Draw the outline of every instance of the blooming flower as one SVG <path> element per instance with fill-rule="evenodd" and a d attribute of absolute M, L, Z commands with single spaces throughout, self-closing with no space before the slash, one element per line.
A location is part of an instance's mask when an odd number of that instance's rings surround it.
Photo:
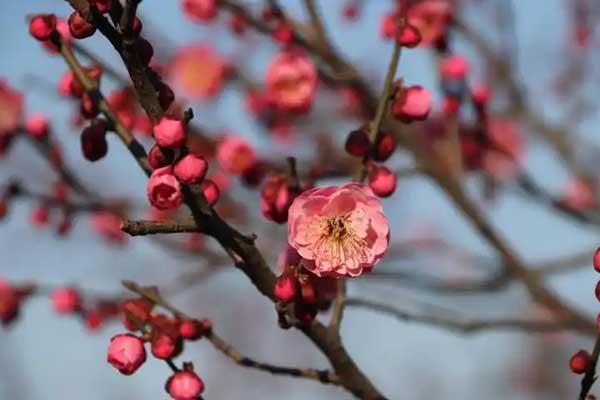
<path fill-rule="evenodd" d="M 365 271 L 370 271 L 377 262 L 381 260 L 388 246 L 389 240 L 389 224 L 383 212 L 382 204 L 369 187 L 362 184 L 350 183 L 340 187 L 332 186 L 307 190 L 294 200 L 289 210 L 288 227 L 288 243 L 295 248 L 303 259 L 304 267 L 318 276 L 359 276 Z"/>
<path fill-rule="evenodd" d="M 221 89 L 226 73 L 226 64 L 222 57 L 211 46 L 204 44 L 196 44 L 179 48 L 174 58 L 171 62 L 168 70 L 169 74 L 175 85 L 180 90 L 186 95 L 194 99 L 207 99 L 216 95 Z"/>
<path fill-rule="evenodd" d="M 307 111 L 311 106 L 315 97 L 318 79 L 316 68 L 310 59 L 299 50 L 286 50 L 277 54 L 271 62 L 267 70 L 266 81 L 267 96 L 270 103 L 281 110 L 298 112 Z"/>

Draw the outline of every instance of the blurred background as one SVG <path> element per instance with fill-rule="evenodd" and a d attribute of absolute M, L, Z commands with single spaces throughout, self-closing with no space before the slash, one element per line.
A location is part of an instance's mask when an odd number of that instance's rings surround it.
<path fill-rule="evenodd" d="M 92 230 L 88 216 L 74 218 L 72 232 L 61 238 L 54 228 L 38 230 L 29 223 L 34 202 L 19 198 L 0 227 L 1 275 L 13 282 L 33 281 L 45 285 L 75 284 L 86 290 L 108 295 L 121 293 L 120 280 L 130 279 L 143 284 L 177 288 L 182 276 L 213 269 L 215 273 L 170 292 L 167 297 L 188 314 L 211 319 L 221 335 L 250 358 L 305 368 L 327 368 L 327 362 L 300 332 L 279 329 L 272 303 L 258 294 L 245 276 L 231 266 L 202 261 L 201 251 L 194 255 L 144 237 L 132 238 L 123 246 L 104 241 Z M 568 333 L 535 335 L 515 332 L 477 332 L 469 335 L 417 323 L 405 322 L 364 309 L 348 308 L 341 331 L 349 352 L 374 383 L 391 399 L 574 399 L 580 380 L 569 372 L 568 359 L 577 348 L 591 348 L 592 339 Z M 461 0 L 460 17 L 498 50 L 509 49 L 515 75 L 536 112 L 549 122 L 568 125 L 570 140 L 581 141 L 580 157 L 593 168 L 598 141 L 597 52 L 600 42 L 592 27 L 586 48 L 577 50 L 573 42 L 576 20 L 574 0 Z M 45 296 L 34 296 L 25 303 L 18 321 L 0 330 L 0 399 L 104 399 L 167 398 L 162 385 L 170 371 L 164 363 L 151 359 L 132 377 L 123 377 L 106 363 L 106 350 L 110 337 L 124 329 L 118 322 L 110 322 L 92 334 L 75 318 L 56 316 Z M 125 198 L 131 203 L 130 217 L 143 217 L 147 206 L 144 175 L 115 136 L 109 138 L 109 155 L 94 165 L 82 159 L 77 129 L 72 126 L 74 103 L 56 94 L 57 81 L 67 69 L 61 57 L 50 55 L 28 34 L 26 19 L 32 13 L 47 12 L 67 18 L 72 10 L 64 0 L 29 0 L 0 3 L 1 50 L 0 77 L 25 95 L 26 113 L 42 112 L 52 117 L 54 138 L 62 145 L 65 162 L 81 180 L 104 198 Z M 426 177 L 399 177 L 397 193 L 383 202 L 392 227 L 392 245 L 398 248 L 376 268 L 380 271 L 398 271 L 450 281 L 484 276 L 498 266 L 494 254 L 442 193 Z M 523 258 L 533 265 L 564 258 L 578 260 L 568 274 L 556 274 L 549 281 L 566 302 L 594 315 L 599 307 L 594 299 L 595 275 L 590 263 L 598 241 L 597 226 L 581 224 L 527 196 L 514 182 L 505 182 L 492 199 L 484 197 L 481 180 L 473 176 L 466 181 L 469 192 L 480 203 L 495 226 Z M 291 124 L 289 137 L 275 141 L 243 107 L 244 87 L 235 81 L 225 84 L 221 94 L 209 101 L 186 101 L 195 111 L 194 121 L 215 136 L 226 130 L 247 137 L 262 157 L 280 161 L 287 156 L 306 157 L 316 150 L 314 136 L 325 131 L 341 149 L 347 133 L 365 121 L 343 116 L 338 93 L 323 86 L 309 115 Z M 223 18 L 205 26 L 185 19 L 177 1 L 144 0 L 139 9 L 146 37 L 153 43 L 158 62 L 167 62 L 181 46 L 206 42 L 253 81 L 262 83 L 267 65 L 279 46 L 249 30 L 242 39 L 231 34 Z M 351 396 L 338 388 L 307 380 L 276 376 L 237 366 L 203 340 L 188 346 L 178 360 L 192 360 L 206 385 L 205 399 L 345 399 Z M 349 282 L 349 295 L 382 302 L 418 312 L 434 305 L 470 318 L 529 317 L 538 313 L 518 283 L 491 293 L 440 294 L 400 280 L 362 278 Z M 355 22 L 343 18 L 344 0 L 318 0 L 330 39 L 372 84 L 379 93 L 393 45 L 379 38 L 379 19 L 392 8 L 390 0 L 365 1 Z M 57 176 L 27 141 L 18 141 L 0 161 L 0 183 L 16 178 L 38 192 L 46 192 Z M 550 193 L 560 197 L 571 178 L 554 152 L 525 126 L 526 144 L 522 168 Z M 247 209 L 243 232 L 257 231 L 259 244 L 275 269 L 279 249 L 285 245 L 285 227 L 266 222 L 260 215 L 258 193 L 233 180 L 229 196 Z M 404 52 L 398 71 L 407 83 L 422 85 L 434 91 L 438 110 L 441 97 L 433 52 L 425 48 Z M 459 34 L 452 38 L 452 49 L 469 60 L 474 82 L 486 79 L 485 65 L 475 47 Z M 123 64 L 104 37 L 98 34 L 79 42 L 125 77 Z M 283 9 L 297 19 L 307 19 L 299 0 L 280 0 Z M 410 158 L 400 153 L 394 157 L 393 166 L 410 165 Z M 119 83 L 106 76 L 101 87 L 107 93 Z M 263 3 L 257 0 L 243 2 L 258 12 Z M 568 90 L 559 85 L 565 80 L 573 84 Z"/>

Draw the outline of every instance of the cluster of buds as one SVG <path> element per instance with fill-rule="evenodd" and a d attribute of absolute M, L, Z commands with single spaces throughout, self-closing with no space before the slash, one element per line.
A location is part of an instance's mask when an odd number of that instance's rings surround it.
<path fill-rule="evenodd" d="M 583 374 L 587 372 L 590 368 L 595 368 L 592 364 L 592 357 L 588 351 L 581 349 L 574 354 L 569 361 L 569 365 L 572 372 L 576 374 Z M 598 248 L 595 253 L 593 259 L 593 266 L 595 271 L 600 273 L 600 248 Z M 595 295 L 599 302 L 600 300 L 600 281 L 597 282 L 595 289 Z M 600 313 L 598 316 L 598 327 L 600 330 Z"/>
<path fill-rule="evenodd" d="M 219 189 L 213 181 L 205 178 L 208 167 L 208 163 L 204 157 L 189 152 L 185 146 L 187 136 L 185 123 L 181 119 L 165 116 L 153 128 L 154 138 L 156 142 L 149 154 L 149 163 L 154 170 L 148 182 L 147 193 L 150 203 L 159 210 L 169 210 L 177 208 L 183 201 L 182 184 L 197 186 L 202 192 L 210 205 L 214 205 L 219 197 Z"/>
<path fill-rule="evenodd" d="M 137 371 L 145 362 L 147 357 L 145 344 L 149 342 L 151 354 L 157 359 L 169 361 L 182 352 L 184 341 L 192 341 L 197 340 L 208 334 L 212 328 L 211 322 L 207 320 L 172 318 L 160 313 L 153 311 L 154 303 L 144 298 L 126 300 L 121 306 L 122 322 L 127 329 L 138 334 L 128 333 L 118 334 L 111 339 L 107 354 L 107 361 L 120 372 L 125 375 L 130 375 Z M 178 370 L 167 380 L 165 388 L 172 398 L 178 400 L 197 399 L 204 389 L 204 384 L 195 372 L 191 363 L 184 363 L 183 370 Z"/>
<path fill-rule="evenodd" d="M 327 310 L 335 297 L 337 280 L 329 277 L 319 277 L 303 268 L 299 254 L 289 245 L 283 255 L 282 265 L 283 273 L 276 279 L 273 291 L 273 295 L 277 301 L 276 306 L 279 316 L 280 327 L 287 328 L 291 326 L 287 316 L 290 314 L 294 316 L 296 322 L 300 324 L 309 324 L 313 321 L 320 310 Z"/>
<path fill-rule="evenodd" d="M 372 144 L 366 132 L 367 126 L 350 133 L 346 139 L 345 148 L 350 155 L 357 157 L 365 158 L 367 165 L 369 186 L 378 197 L 388 197 L 393 194 L 396 188 L 396 174 L 384 165 L 375 162 L 384 162 L 388 160 L 394 152 L 396 148 L 396 140 L 393 134 L 388 132 L 381 132 L 377 135 L 376 142 Z"/>

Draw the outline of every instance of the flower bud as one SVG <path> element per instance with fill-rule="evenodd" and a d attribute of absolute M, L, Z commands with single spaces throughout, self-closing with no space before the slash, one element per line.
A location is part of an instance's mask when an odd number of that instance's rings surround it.
<path fill-rule="evenodd" d="M 391 111 L 394 116 L 406 123 L 409 123 L 418 120 L 422 120 L 426 119 L 431 109 L 432 97 L 431 93 L 426 89 L 420 86 L 412 86 L 403 89 L 398 97 L 392 103 Z"/>
<path fill-rule="evenodd" d="M 372 165 L 369 172 L 368 177 L 370 187 L 377 196 L 382 197 L 388 197 L 395 191 L 396 187 L 396 177 L 395 173 L 388 169 L 387 167 L 383 166 Z"/>
<path fill-rule="evenodd" d="M 46 205 L 41 205 L 36 207 L 31 214 L 30 219 L 31 224 L 35 228 L 42 228 L 48 223 L 49 219 L 49 210 Z"/>
<path fill-rule="evenodd" d="M 180 183 L 173 174 L 173 169 L 169 166 L 154 170 L 148 182 L 147 189 L 147 195 L 150 202 L 154 207 L 160 210 L 167 210 L 174 209 L 180 206 L 183 200 Z"/>
<path fill-rule="evenodd" d="M 445 58 L 441 61 L 440 68 L 440 74 L 442 79 L 449 80 L 464 80 L 469 70 L 469 66 L 467 62 L 464 57 L 457 55 L 452 55 Z"/>
<path fill-rule="evenodd" d="M 280 301 L 287 303 L 292 302 L 296 297 L 298 292 L 296 279 L 292 275 L 285 274 L 278 277 L 275 282 L 274 289 L 274 296 Z"/>
<path fill-rule="evenodd" d="M 421 36 L 419 30 L 415 27 L 411 25 L 404 25 L 398 32 L 395 37 L 397 42 L 402 46 L 408 48 L 413 48 L 418 46 L 421 41 Z"/>
<path fill-rule="evenodd" d="M 38 14 L 33 17 L 30 22 L 29 27 L 29 33 L 35 38 L 40 41 L 45 41 L 49 39 L 56 28 L 57 20 L 55 14 Z"/>
<path fill-rule="evenodd" d="M 370 145 L 370 141 L 366 133 L 362 129 L 358 129 L 353 131 L 348 135 L 345 145 L 345 150 L 351 155 L 358 157 L 363 157 L 367 155 L 369 151 Z"/>
<path fill-rule="evenodd" d="M 162 147 L 175 149 L 184 146 L 186 142 L 186 130 L 184 124 L 181 120 L 169 117 L 162 117 L 158 123 L 153 127 L 154 138 L 158 144 Z"/>
<path fill-rule="evenodd" d="M 28 134 L 32 137 L 36 139 L 40 139 L 48 135 L 49 129 L 49 120 L 47 116 L 43 114 L 34 114 L 29 116 L 25 122 L 25 129 Z"/>
<path fill-rule="evenodd" d="M 187 17 L 193 21 L 198 22 L 206 22 L 212 20 L 217 16 L 218 11 L 217 0 L 183 0 L 181 4 L 184 13 Z"/>
<path fill-rule="evenodd" d="M 96 26 L 89 22 L 76 11 L 74 11 L 70 16 L 68 20 L 68 24 L 71 35 L 75 38 L 80 39 L 86 38 L 92 36 L 96 30 Z"/>
<path fill-rule="evenodd" d="M 196 340 L 201 338 L 206 331 L 203 324 L 199 320 L 193 319 L 184 319 L 179 326 L 179 332 L 182 338 L 189 340 Z"/>
<path fill-rule="evenodd" d="M 276 175 L 270 177 L 265 184 L 261 192 L 261 211 L 264 217 L 277 223 L 283 223 L 287 221 L 288 215 L 288 211 L 293 201 L 298 196 L 288 185 L 288 178 L 284 175 Z"/>
<path fill-rule="evenodd" d="M 373 159 L 377 161 L 381 162 L 385 161 L 392 155 L 396 148 L 396 140 L 393 134 L 389 132 L 383 132 L 378 135 L 377 143 L 374 150 L 373 155 Z"/>
<path fill-rule="evenodd" d="M 172 398 L 176 400 L 196 400 L 204 390 L 204 384 L 197 374 L 192 371 L 185 370 L 176 372 L 168 379 L 165 388 Z"/>
<path fill-rule="evenodd" d="M 205 177 L 208 167 L 208 163 L 204 157 L 189 153 L 177 161 L 173 168 L 174 174 L 179 181 L 188 185 L 198 183 Z"/>
<path fill-rule="evenodd" d="M 151 311 L 153 307 L 153 303 L 145 298 L 137 298 L 124 301 L 120 306 L 120 312 L 122 323 L 128 330 L 135 331 L 140 329 L 139 324 L 144 324 L 149 320 Z"/>
<path fill-rule="evenodd" d="M 174 357 L 180 352 L 181 348 L 181 343 L 170 335 L 166 333 L 156 329 L 153 333 L 151 343 L 151 352 L 156 358 L 165 360 L 170 359 Z"/>
<path fill-rule="evenodd" d="M 569 363 L 571 371 L 576 374 L 582 374 L 586 372 L 590 365 L 591 359 L 590 354 L 584 350 L 580 350 L 572 356 Z"/>
<path fill-rule="evenodd" d="M 209 204 L 212 206 L 217 202 L 220 196 L 220 191 L 217 185 L 211 180 L 206 179 L 201 182 L 200 187 Z"/>
<path fill-rule="evenodd" d="M 89 2 L 90 4 L 95 6 L 99 13 L 103 14 L 109 12 L 112 6 L 113 0 L 90 0 Z"/>
<path fill-rule="evenodd" d="M 142 340 L 136 336 L 129 334 L 120 334 L 113 337 L 109 346 L 107 356 L 107 362 L 109 363 L 123 374 L 126 375 L 132 375 L 146 360 L 146 352 Z"/>
<path fill-rule="evenodd" d="M 173 150 L 171 149 L 161 147 L 158 145 L 154 145 L 150 150 L 148 156 L 149 163 L 152 168 L 156 169 L 171 165 L 173 163 L 175 154 Z"/>
<path fill-rule="evenodd" d="M 81 306 L 81 297 L 79 292 L 76 288 L 72 287 L 62 287 L 64 288 L 59 288 L 52 292 L 50 297 L 52 305 L 56 313 L 61 314 L 67 314 L 75 312 L 79 310 Z"/>
<path fill-rule="evenodd" d="M 106 139 L 106 126 L 104 122 L 99 120 L 95 120 L 87 127 L 83 131 L 81 135 L 81 147 L 84 158 L 93 162 L 102 158 L 107 154 L 108 146 Z"/>

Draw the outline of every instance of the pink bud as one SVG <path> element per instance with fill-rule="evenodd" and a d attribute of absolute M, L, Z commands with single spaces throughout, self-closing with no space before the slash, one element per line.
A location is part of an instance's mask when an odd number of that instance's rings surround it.
<path fill-rule="evenodd" d="M 48 222 L 49 218 L 49 211 L 47 207 L 42 204 L 34 209 L 30 217 L 30 222 L 34 228 L 41 228 L 45 226 Z"/>
<path fill-rule="evenodd" d="M 218 9 L 216 0 L 183 0 L 181 4 L 182 9 L 184 13 L 187 17 L 193 21 L 200 22 L 204 22 L 209 21 L 213 19 L 217 16 Z"/>
<path fill-rule="evenodd" d="M 461 80 L 465 78 L 469 70 L 469 66 L 465 58 L 461 56 L 457 55 L 452 55 L 443 59 L 440 65 L 440 73 L 443 79 L 449 80 L 454 79 Z"/>
<path fill-rule="evenodd" d="M 174 154 L 173 150 L 167 148 L 163 148 L 155 144 L 150 150 L 148 155 L 148 159 L 150 164 L 153 169 L 156 169 L 171 165 L 174 160 Z"/>
<path fill-rule="evenodd" d="M 595 294 L 598 301 L 600 301 L 600 281 L 598 281 L 595 288 Z"/>
<path fill-rule="evenodd" d="M 160 210 L 167 210 L 179 207 L 183 201 L 180 183 L 173 174 L 173 169 L 169 166 L 154 170 L 148 182 L 147 189 L 147 195 L 150 202 L 154 207 Z"/>
<path fill-rule="evenodd" d="M 81 306 L 81 297 L 79 292 L 76 288 L 72 287 L 62 287 L 64 288 L 59 288 L 52 292 L 50 297 L 52 305 L 55 311 L 59 314 L 66 314 L 75 312 L 79 310 Z"/>
<path fill-rule="evenodd" d="M 426 89 L 420 86 L 412 86 L 402 90 L 398 98 L 394 100 L 391 110 L 393 115 L 404 122 L 407 123 L 417 120 L 422 120 L 426 119 L 431 109 L 432 97 L 431 93 Z"/>
<path fill-rule="evenodd" d="M 573 373 L 578 374 L 582 374 L 586 372 L 590 365 L 591 357 L 589 353 L 585 350 L 580 350 L 572 356 L 570 360 L 570 368 Z"/>
<path fill-rule="evenodd" d="M 179 327 L 179 332 L 182 338 L 189 340 L 196 340 L 201 338 L 205 331 L 203 324 L 199 321 L 195 319 L 187 319 L 182 321 Z"/>
<path fill-rule="evenodd" d="M 278 277 L 275 282 L 274 291 L 274 296 L 279 300 L 283 302 L 288 303 L 294 300 L 297 294 L 297 283 L 295 279 L 291 276 L 286 274 Z"/>
<path fill-rule="evenodd" d="M 49 130 L 49 120 L 47 116 L 43 114 L 34 114 L 29 116 L 25 122 L 25 129 L 29 135 L 34 138 L 39 139 L 44 137 L 48 134 Z"/>
<path fill-rule="evenodd" d="M 144 324 L 149 320 L 151 311 L 153 307 L 153 303 L 144 298 L 125 300 L 120 306 L 120 313 L 122 322 L 126 328 L 132 331 L 138 330 L 140 328 L 137 324 Z"/>
<path fill-rule="evenodd" d="M 395 173 L 388 169 L 387 167 L 383 166 L 372 165 L 370 169 L 368 177 L 369 181 L 369 186 L 377 196 L 382 197 L 388 197 L 395 191 L 396 187 L 396 177 Z"/>
<path fill-rule="evenodd" d="M 84 324 L 87 329 L 91 332 L 96 332 L 102 327 L 104 320 L 103 316 L 101 312 L 96 310 L 91 310 L 84 315 Z"/>
<path fill-rule="evenodd" d="M 154 137 L 156 141 L 161 147 L 170 148 L 178 148 L 184 146 L 186 142 L 186 128 L 181 120 L 169 117 L 162 117 L 158 123 L 153 127 Z"/>
<path fill-rule="evenodd" d="M 98 11 L 102 14 L 106 13 L 111 10 L 113 0 L 89 0 L 90 4 L 95 6 Z"/>
<path fill-rule="evenodd" d="M 212 206 L 217 202 L 220 196 L 220 192 L 218 187 L 212 180 L 206 179 L 201 182 L 200 187 L 209 204 Z"/>
<path fill-rule="evenodd" d="M 70 16 L 68 20 L 68 24 L 71 35 L 75 38 L 80 39 L 86 38 L 92 36 L 96 30 L 96 26 L 89 22 L 76 11 L 74 11 Z"/>
<path fill-rule="evenodd" d="M 272 36 L 275 41 L 279 43 L 286 44 L 291 42 L 293 38 L 293 31 L 292 27 L 289 22 L 282 19 L 278 23 L 272 33 Z"/>
<path fill-rule="evenodd" d="M 0 277 L 0 322 L 5 325 L 11 322 L 18 316 L 20 303 L 20 298 L 19 294 L 10 284 Z"/>
<path fill-rule="evenodd" d="M 176 162 L 173 170 L 177 179 L 181 182 L 188 185 L 198 183 L 204 178 L 208 168 L 208 163 L 204 157 L 189 153 Z"/>
<path fill-rule="evenodd" d="M 151 352 L 156 358 L 165 360 L 170 359 L 177 355 L 181 347 L 177 340 L 168 334 L 160 331 L 161 330 L 155 331 L 152 336 L 151 347 Z"/>
<path fill-rule="evenodd" d="M 253 148 L 250 144 L 244 137 L 236 135 L 225 135 L 217 145 L 216 156 L 217 159 L 222 168 L 226 171 L 235 174 L 241 174 L 255 165 L 256 161 L 256 154 Z"/>
<path fill-rule="evenodd" d="M 33 17 L 30 22 L 29 27 L 29 33 L 36 39 L 41 41 L 45 41 L 49 39 L 56 28 L 57 20 L 55 14 L 38 14 Z"/>
<path fill-rule="evenodd" d="M 142 340 L 136 336 L 129 334 L 120 334 L 112 337 L 108 350 L 107 361 L 123 374 L 126 375 L 132 375 L 146 360 L 146 352 Z"/>
<path fill-rule="evenodd" d="M 384 132 L 379 134 L 376 146 L 374 151 L 373 158 L 377 161 L 381 162 L 385 161 L 392 155 L 396 148 L 396 140 L 393 134 L 389 132 Z"/>
<path fill-rule="evenodd" d="M 413 48 L 418 46 L 421 41 L 421 36 L 419 30 L 415 27 L 411 25 L 404 25 L 396 35 L 396 40 L 401 46 L 409 48 Z"/>
<path fill-rule="evenodd" d="M 166 390 L 174 400 L 196 400 L 204 390 L 204 382 L 192 371 L 185 371 L 179 371 L 173 374 L 168 380 L 166 384 Z"/>
<path fill-rule="evenodd" d="M 600 273 L 600 246 L 596 251 L 593 258 L 593 265 L 595 270 Z"/>
<path fill-rule="evenodd" d="M 479 107 L 483 107 L 487 105 L 491 98 L 491 90 L 488 85 L 483 84 L 474 87 L 471 92 L 471 97 L 474 104 Z"/>
<path fill-rule="evenodd" d="M 363 157 L 367 155 L 369 151 L 370 145 L 370 141 L 366 133 L 361 129 L 352 131 L 348 136 L 345 145 L 345 150 L 350 154 L 357 157 Z"/>

